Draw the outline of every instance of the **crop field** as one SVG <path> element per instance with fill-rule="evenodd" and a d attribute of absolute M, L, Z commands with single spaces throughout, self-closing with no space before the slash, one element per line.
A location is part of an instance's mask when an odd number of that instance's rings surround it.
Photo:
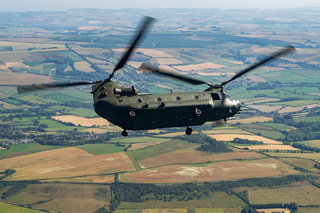
<path fill-rule="evenodd" d="M 316 122 L 320 120 L 320 116 L 311 116 L 313 117 L 309 117 L 295 118 L 294 120 L 297 122 Z"/>
<path fill-rule="evenodd" d="M 295 148 L 289 145 L 283 145 L 279 144 L 279 145 L 268 144 L 266 145 L 253 145 L 246 147 L 250 150 L 301 150 L 296 148 Z M 246 146 L 237 146 L 240 148 L 244 148 Z"/>
<path fill-rule="evenodd" d="M 47 179 L 63 178 L 87 175 L 96 175 L 105 174 L 123 171 L 131 171 L 135 168 L 128 156 L 123 153 L 118 153 L 98 155 L 93 155 L 76 147 L 69 147 L 71 148 L 66 148 L 41 152 L 27 155 L 0 160 L 0 169 L 16 169 L 15 173 L 7 178 L 9 180 L 24 180 Z"/>
<path fill-rule="evenodd" d="M 51 83 L 52 81 L 49 77 L 45 76 L 37 75 L 26 73 L 20 73 L 6 72 L 2 72 L 1 70 L 0 75 L 0 85 L 25 85 L 34 84 Z"/>
<path fill-rule="evenodd" d="M 278 159 L 285 163 L 294 167 L 297 167 L 306 169 L 317 172 L 318 171 L 319 171 L 318 169 L 314 168 L 315 163 L 314 161 L 309 159 L 293 158 L 280 158 Z"/>
<path fill-rule="evenodd" d="M 94 155 L 109 154 L 113 153 L 122 152 L 124 148 L 125 147 L 121 147 L 114 144 L 85 144 L 77 147 L 85 151 Z"/>
<path fill-rule="evenodd" d="M 188 210 L 186 209 L 158 209 L 152 208 L 154 209 L 121 209 L 116 212 L 120 213 L 188 213 Z"/>
<path fill-rule="evenodd" d="M 270 127 L 278 131 L 288 131 L 296 129 L 296 128 L 283 124 L 275 123 L 262 123 L 264 124 L 260 124 L 264 126 Z"/>
<path fill-rule="evenodd" d="M 176 66 L 174 66 L 174 68 L 182 71 L 186 71 L 201 70 L 212 69 L 216 69 L 225 67 L 225 66 L 209 62 L 205 62 L 207 63 L 196 64 Z"/>
<path fill-rule="evenodd" d="M 228 123 L 234 124 L 239 122 L 240 123 L 246 123 L 244 124 L 259 122 L 269 122 L 273 120 L 273 118 L 260 116 L 255 117 L 241 119 L 237 119 L 229 120 Z"/>
<path fill-rule="evenodd" d="M 95 72 L 95 70 L 91 68 L 91 66 L 88 62 L 84 61 L 78 61 L 80 62 L 75 62 L 74 65 L 75 65 L 75 69 L 76 69 L 83 72 Z"/>
<path fill-rule="evenodd" d="M 81 212 L 85 213 L 89 212 L 93 212 L 98 209 L 109 203 L 110 199 L 110 187 L 106 186 L 89 184 L 66 184 L 60 183 L 58 184 L 48 183 L 46 184 L 32 184 L 27 186 L 24 190 L 17 194 L 8 198 L 12 202 L 23 204 L 34 204 L 33 207 L 37 207 L 42 209 L 46 209 L 61 212 Z M 40 201 L 43 201 L 43 203 L 35 204 Z"/>
<path fill-rule="evenodd" d="M 177 140 L 172 140 L 172 141 L 149 147 L 144 149 L 132 151 L 127 152 L 128 155 L 132 157 L 135 161 L 138 161 L 152 157 L 158 156 L 159 155 L 177 150 L 184 149 L 192 147 L 199 146 L 188 142 Z"/>
<path fill-rule="evenodd" d="M 175 58 L 171 57 L 172 58 L 156 58 L 156 60 L 157 60 L 159 64 L 163 65 L 176 64 L 180 64 L 183 62 Z"/>
<path fill-rule="evenodd" d="M 10 148 L 11 149 L 1 149 L 0 152 L 0 159 L 5 158 L 13 157 L 21 155 L 31 154 L 32 153 L 41 152 L 46 150 L 57 149 L 62 148 L 59 146 L 54 146 L 42 145 L 35 143 L 30 143 L 26 144 L 11 145 Z"/>
<path fill-rule="evenodd" d="M 265 144 L 272 144 L 281 145 L 282 143 L 282 142 L 274 140 L 260 136 L 254 135 L 249 135 L 231 134 L 216 134 L 214 135 L 208 135 L 211 137 L 219 141 L 231 141 L 235 138 L 238 138 L 252 140 L 262 141 Z"/>
<path fill-rule="evenodd" d="M 245 131 L 239 128 L 229 127 L 223 127 L 221 128 L 217 127 L 212 130 L 208 130 L 204 131 L 203 132 L 208 135 L 223 134 L 235 134 L 248 135 L 252 135 L 252 133 Z"/>
<path fill-rule="evenodd" d="M 310 159 L 314 160 L 320 163 L 320 154 L 318 153 L 268 153 L 268 155 L 275 156 L 275 157 L 288 158 L 295 158 Z"/>
<path fill-rule="evenodd" d="M 142 149 L 152 146 L 160 144 L 166 142 L 168 142 L 170 139 L 167 140 L 154 142 L 141 143 L 137 143 L 133 144 L 132 145 L 129 149 L 129 151 L 133 151 L 135 150 Z"/>
<path fill-rule="evenodd" d="M 271 112 L 280 110 L 280 109 L 284 107 L 280 105 L 281 106 L 276 105 L 278 106 L 262 105 L 248 105 L 248 107 L 255 109 L 259 111 L 269 113 Z"/>
<path fill-rule="evenodd" d="M 306 141 L 302 141 L 298 142 L 304 144 L 308 146 L 320 148 L 320 140 L 310 140 Z"/>
<path fill-rule="evenodd" d="M 249 189 L 248 192 L 250 203 L 255 204 L 264 204 L 279 203 L 279 199 L 283 203 L 290 203 L 295 202 L 299 205 L 320 205 L 320 196 L 319 198 L 320 189 L 308 183 L 302 183 L 299 185 L 288 186 L 284 187 L 267 188 Z"/>
<path fill-rule="evenodd" d="M 198 200 L 180 201 L 175 200 L 170 202 L 162 201 L 157 201 L 135 202 L 121 202 L 120 207 L 120 209 L 137 209 L 160 208 L 164 209 L 171 208 L 237 208 L 245 206 L 245 203 L 236 196 L 234 195 L 228 195 L 227 193 L 223 192 L 213 192 L 215 193 L 210 193 L 209 197 L 203 198 Z"/>
<path fill-rule="evenodd" d="M 78 125 L 87 127 L 96 126 L 107 126 L 110 124 L 107 120 L 100 117 L 98 118 L 88 118 L 72 115 L 62 115 L 60 116 L 55 116 L 51 117 L 55 120 L 58 120 L 67 123 L 72 123 L 77 126 L 79 126 Z"/>
<path fill-rule="evenodd" d="M 243 161 L 227 161 L 194 166 L 182 165 L 172 165 L 132 172 L 124 174 L 120 176 L 120 181 L 127 182 L 152 183 L 178 183 L 196 181 L 217 181 L 237 179 L 245 178 L 277 176 L 280 175 L 286 175 L 298 173 L 290 167 L 276 160 L 267 158 L 269 159 L 263 159 Z"/>
<path fill-rule="evenodd" d="M 64 182 L 81 183 L 113 183 L 115 179 L 115 175 L 94 175 L 90 176 L 73 177 L 69 178 L 62 178 L 52 179 L 42 180 L 39 182 Z"/>
<path fill-rule="evenodd" d="M 125 144 L 132 144 L 141 143 L 158 142 L 162 142 L 170 140 L 168 138 L 154 137 L 149 137 L 145 136 L 143 137 L 137 137 L 129 138 L 131 137 L 126 138 L 122 137 L 116 138 L 111 139 L 110 142 L 117 143 L 117 142 Z"/>
<path fill-rule="evenodd" d="M 8 204 L 3 202 L 0 202 L 0 208 L 2 213 L 12 213 L 16 212 L 23 213 L 42 213 L 43 211 L 28 209 L 30 208 L 25 208 L 13 205 Z"/>
<path fill-rule="evenodd" d="M 309 105 L 305 105 L 297 107 L 294 107 L 288 106 L 280 110 L 279 109 L 279 113 L 287 113 L 298 112 L 304 109 L 305 108 L 312 109 L 310 108 L 315 108 L 320 106 L 319 104 L 311 104 Z"/>
<path fill-rule="evenodd" d="M 217 161 L 238 160 L 262 158 L 266 157 L 256 152 L 235 152 L 215 154 L 197 151 L 193 149 L 185 149 L 183 150 L 179 150 L 167 153 L 154 157 L 149 158 L 139 161 L 139 164 L 141 164 L 141 167 L 153 167 L 165 165 L 180 164 L 189 164 L 198 163 L 202 162 L 203 163 L 211 161 L 212 162 Z"/>

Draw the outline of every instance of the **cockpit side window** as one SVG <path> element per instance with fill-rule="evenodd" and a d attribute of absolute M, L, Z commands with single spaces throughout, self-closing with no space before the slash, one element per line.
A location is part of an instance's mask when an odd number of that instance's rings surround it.
<path fill-rule="evenodd" d="M 219 94 L 215 93 L 211 93 L 212 99 L 215 100 L 220 100 L 220 98 Z"/>

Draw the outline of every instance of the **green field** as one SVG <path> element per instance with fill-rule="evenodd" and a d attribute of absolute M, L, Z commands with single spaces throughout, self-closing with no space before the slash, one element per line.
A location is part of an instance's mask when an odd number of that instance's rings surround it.
<path fill-rule="evenodd" d="M 134 143 L 140 143 L 157 142 L 162 142 L 170 140 L 167 138 L 163 138 L 147 137 L 135 137 L 129 138 L 131 137 L 126 138 L 122 137 L 121 138 L 117 138 L 111 139 L 110 143 L 111 142 L 115 143 L 119 142 L 120 143 L 125 143 L 129 144 Z"/>
<path fill-rule="evenodd" d="M 308 117 L 294 118 L 294 121 L 297 122 L 319 122 L 320 120 L 320 116 L 311 116 L 313 117 Z"/>
<path fill-rule="evenodd" d="M 127 152 L 128 155 L 132 157 L 135 161 L 139 161 L 145 159 L 153 157 L 166 153 L 174 151 L 179 149 L 183 149 L 196 146 L 198 145 L 187 142 L 179 140 L 172 140 L 172 141 L 159 144 L 160 145 L 156 145 L 143 149 L 132 151 Z"/>
<path fill-rule="evenodd" d="M 293 130 L 294 128 L 284 124 L 276 123 L 262 123 L 259 125 L 270 127 L 276 130 L 277 131 L 284 131 Z"/>
<path fill-rule="evenodd" d="M 121 147 L 113 144 L 85 144 L 85 145 L 77 146 L 83 150 L 95 155 L 107 154 L 121 152 L 123 151 L 125 147 Z"/>
<path fill-rule="evenodd" d="M 304 144 L 308 146 L 320 148 L 320 140 L 310 140 L 306 141 L 300 141 L 298 142 Z"/>
<path fill-rule="evenodd" d="M 37 143 L 30 143 L 26 144 L 11 145 L 10 148 L 11 149 L 6 149 L 0 150 L 0 159 L 3 158 L 13 157 L 16 156 L 28 154 L 49 150 L 62 148 L 64 147 L 58 146 L 41 145 Z"/>
<path fill-rule="evenodd" d="M 0 207 L 1 213 L 40 213 L 44 211 L 35 210 L 27 208 L 20 207 L 18 206 L 12 205 L 2 202 L 0 202 Z"/>

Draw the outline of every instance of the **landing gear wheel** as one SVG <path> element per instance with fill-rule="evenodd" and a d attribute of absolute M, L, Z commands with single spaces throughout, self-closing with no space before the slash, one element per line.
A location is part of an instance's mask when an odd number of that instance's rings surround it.
<path fill-rule="evenodd" d="M 188 127 L 185 132 L 187 135 L 191 135 L 192 133 L 192 129 Z"/>
<path fill-rule="evenodd" d="M 123 137 L 127 137 L 128 136 L 128 132 L 125 130 L 123 131 L 121 132 L 123 133 L 121 133 Z"/>

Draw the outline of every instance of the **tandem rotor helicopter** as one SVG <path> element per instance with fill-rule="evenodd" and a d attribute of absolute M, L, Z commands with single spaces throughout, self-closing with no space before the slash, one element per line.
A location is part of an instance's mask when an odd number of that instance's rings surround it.
<path fill-rule="evenodd" d="M 226 94 L 223 87 L 228 83 L 236 79 L 254 69 L 276 58 L 295 50 L 293 46 L 288 46 L 271 55 L 263 60 L 250 66 L 235 75 L 230 79 L 219 84 L 214 84 L 175 73 L 144 62 L 139 69 L 152 73 L 172 78 L 195 85 L 205 84 L 209 86 L 206 90 L 197 92 L 180 92 L 165 94 L 139 94 L 137 88 L 118 84 L 112 81 L 115 72 L 123 68 L 126 63 L 141 39 L 154 20 L 152 17 L 145 17 L 143 22 L 139 30 L 126 51 L 107 79 L 91 82 L 82 82 L 58 83 L 35 85 L 17 86 L 18 94 L 46 89 L 60 88 L 93 84 L 91 93 L 93 94 L 94 108 L 96 113 L 113 124 L 123 128 L 122 136 L 128 136 L 127 130 L 142 130 L 171 127 L 179 127 L 183 126 L 187 127 L 185 132 L 188 136 L 193 132 L 189 126 L 201 125 L 209 121 L 214 121 L 225 120 L 241 112 L 241 106 L 239 101 L 233 99 Z"/>

